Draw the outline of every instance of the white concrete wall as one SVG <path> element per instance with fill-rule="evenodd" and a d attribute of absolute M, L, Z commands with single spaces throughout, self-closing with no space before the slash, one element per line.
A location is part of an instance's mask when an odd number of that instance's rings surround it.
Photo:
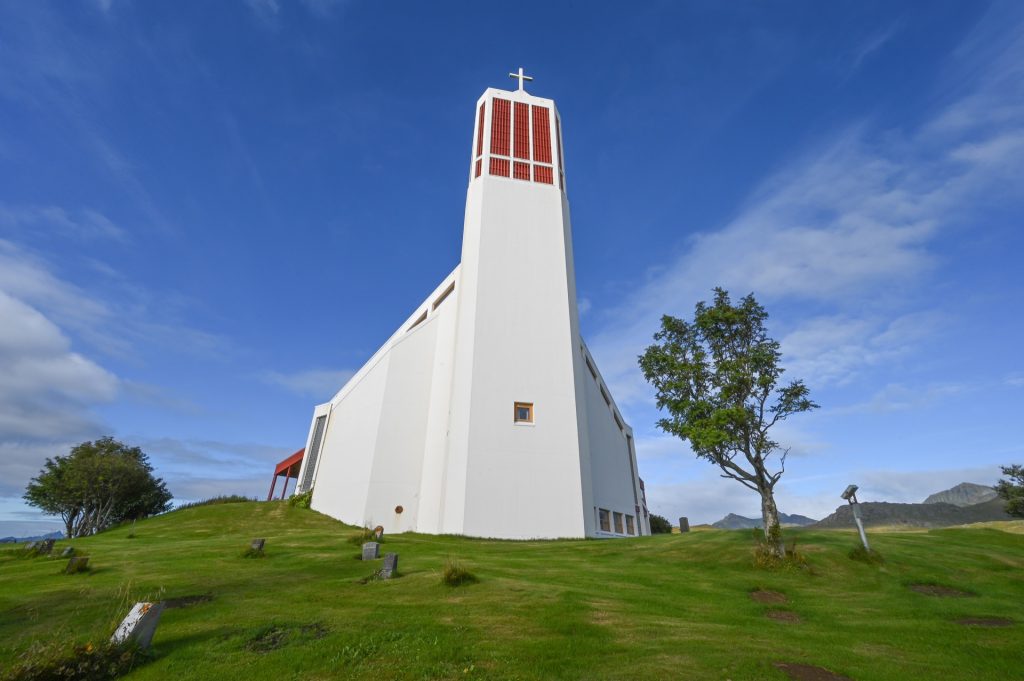
<path fill-rule="evenodd" d="M 451 530 L 473 535 L 515 538 L 585 536 L 585 528 L 573 351 L 579 333 L 575 313 L 575 288 L 571 278 L 571 235 L 562 192 L 555 186 L 486 175 L 473 179 L 468 190 L 462 269 L 465 296 L 460 298 L 451 430 L 452 464 L 465 460 L 465 492 L 461 514 L 453 509 Z M 535 422 L 531 425 L 513 423 L 513 404 L 518 401 L 534 403 Z M 522 99 L 554 109 L 553 102 L 518 93 L 498 93 L 513 100 Z"/>

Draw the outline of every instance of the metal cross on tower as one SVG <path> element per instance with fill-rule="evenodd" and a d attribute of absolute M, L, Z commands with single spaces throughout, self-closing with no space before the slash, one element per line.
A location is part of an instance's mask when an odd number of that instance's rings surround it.
<path fill-rule="evenodd" d="M 524 69 L 520 66 L 517 73 L 509 73 L 509 77 L 515 79 L 519 80 L 519 84 L 518 91 L 524 91 L 524 81 L 531 81 L 534 79 L 532 77 L 524 75 Z"/>

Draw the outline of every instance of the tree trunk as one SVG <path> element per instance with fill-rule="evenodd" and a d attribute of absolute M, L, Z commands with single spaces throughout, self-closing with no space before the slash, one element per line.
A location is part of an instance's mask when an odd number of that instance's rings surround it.
<path fill-rule="evenodd" d="M 771 488 L 762 488 L 760 492 L 762 500 L 762 518 L 766 544 L 773 555 L 779 558 L 784 558 L 784 547 L 778 513 Z"/>

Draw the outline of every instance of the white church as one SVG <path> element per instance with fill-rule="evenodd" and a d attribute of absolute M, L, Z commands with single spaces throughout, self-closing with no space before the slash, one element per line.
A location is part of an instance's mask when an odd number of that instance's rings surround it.
<path fill-rule="evenodd" d="M 366 527 L 384 526 L 387 532 L 447 533 L 507 539 L 634 536 L 651 534 L 643 486 L 638 474 L 633 437 L 580 334 L 560 117 L 553 101 L 527 94 L 522 82 L 529 79 L 519 68 L 517 92 L 488 88 L 476 103 L 460 264 L 421 302 L 403 324 L 329 402 L 316 406 L 298 475 L 298 493 L 312 489 L 312 508 L 345 522 Z"/>

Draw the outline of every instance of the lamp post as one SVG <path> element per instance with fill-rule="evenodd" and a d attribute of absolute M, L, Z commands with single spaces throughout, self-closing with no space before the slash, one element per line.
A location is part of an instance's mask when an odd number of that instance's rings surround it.
<path fill-rule="evenodd" d="M 855 494 L 859 486 L 851 484 L 846 489 L 840 496 L 851 505 L 854 519 L 858 529 L 862 543 L 866 551 L 870 551 L 870 549 L 861 518 L 860 506 Z"/>

